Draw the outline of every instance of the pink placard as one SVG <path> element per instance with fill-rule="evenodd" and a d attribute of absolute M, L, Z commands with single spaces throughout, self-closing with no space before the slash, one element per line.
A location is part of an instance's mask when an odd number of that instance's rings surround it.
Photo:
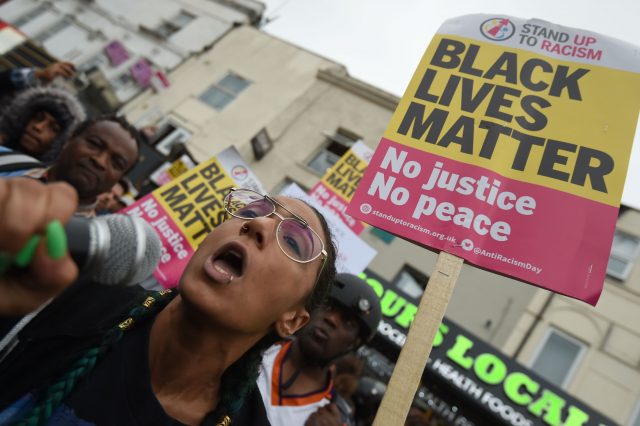
<path fill-rule="evenodd" d="M 341 196 L 337 194 L 320 180 L 309 192 L 309 196 L 316 200 L 325 208 L 333 213 L 342 220 L 342 222 L 350 228 L 356 235 L 360 235 L 364 229 L 364 224 L 360 221 L 355 219 L 346 213 L 347 203 Z"/>
<path fill-rule="evenodd" d="M 480 267 L 506 274 L 547 289 L 595 304 L 598 300 L 606 271 L 609 248 L 595 242 L 612 239 L 618 212 L 617 208 L 549 188 L 508 178 L 490 170 L 411 148 L 383 138 L 347 210 L 349 215 L 422 245 L 454 254 Z"/>
<path fill-rule="evenodd" d="M 184 235 L 180 230 L 171 217 L 154 196 L 153 194 L 149 194 L 135 204 L 120 211 L 120 212 L 144 219 L 147 222 L 153 227 L 160 239 L 162 244 L 161 258 L 153 274 L 160 284 L 165 288 L 176 287 L 187 264 L 194 252 Z"/>

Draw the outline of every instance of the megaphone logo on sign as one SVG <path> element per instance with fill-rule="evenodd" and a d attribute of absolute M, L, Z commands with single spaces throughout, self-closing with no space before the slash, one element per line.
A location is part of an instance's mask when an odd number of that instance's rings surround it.
<path fill-rule="evenodd" d="M 512 37 L 515 32 L 515 25 L 509 19 L 505 18 L 492 18 L 485 21 L 481 24 L 480 29 L 482 35 L 491 40 L 498 41 L 503 41 L 508 39 Z"/>

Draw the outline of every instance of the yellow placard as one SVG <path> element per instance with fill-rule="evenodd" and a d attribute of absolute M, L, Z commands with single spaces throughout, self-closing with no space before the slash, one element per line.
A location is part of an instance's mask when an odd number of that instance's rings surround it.
<path fill-rule="evenodd" d="M 189 166 L 184 162 L 182 160 L 178 159 L 172 163 L 167 172 L 172 178 L 175 178 L 181 175 L 189 170 Z"/>
<path fill-rule="evenodd" d="M 323 184 L 348 201 L 352 198 L 355 191 L 366 169 L 368 163 L 359 157 L 350 149 L 336 162 L 336 164 L 327 171 L 321 180 Z"/>
<path fill-rule="evenodd" d="M 524 49 L 511 48 L 464 37 L 438 34 L 429 46 L 386 130 L 385 137 L 403 144 L 465 163 L 490 169 L 507 177 L 544 186 L 614 206 L 618 205 L 621 197 L 634 130 L 629 124 L 637 119 L 640 94 L 640 80 L 637 73 L 595 65 L 542 57 Z"/>
<path fill-rule="evenodd" d="M 224 196 L 235 184 L 234 180 L 227 174 L 215 157 L 180 176 L 180 178 L 165 185 L 154 192 L 155 197 L 186 237 L 192 247 L 197 247 L 212 229 L 224 221 L 226 215 L 223 203 Z"/>

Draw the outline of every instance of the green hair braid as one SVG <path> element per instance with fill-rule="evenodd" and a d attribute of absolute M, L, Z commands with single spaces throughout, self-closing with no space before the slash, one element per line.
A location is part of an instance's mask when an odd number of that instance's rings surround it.
<path fill-rule="evenodd" d="M 163 290 L 145 298 L 141 306 L 134 307 L 129 313 L 127 318 L 105 333 L 100 344 L 86 351 L 82 357 L 56 382 L 41 392 L 38 402 L 22 419 L 13 426 L 38 426 L 46 424 L 58 405 L 70 394 L 82 378 L 90 374 L 93 368 L 109 350 L 114 345 L 120 341 L 126 331 L 146 317 L 156 313 L 164 307 L 176 294 L 170 290 Z M 275 332 L 271 332 L 258 341 L 251 349 L 244 354 L 225 371 L 221 379 L 220 400 L 215 410 L 207 415 L 203 422 L 204 425 L 229 426 L 233 415 L 239 411 L 248 395 L 255 387 L 263 352 L 279 340 L 279 336 Z"/>
<path fill-rule="evenodd" d="M 259 374 L 259 369 L 262 358 L 263 352 L 278 341 L 281 338 L 274 332 L 270 332 L 257 342 L 250 350 L 245 353 L 224 372 L 221 381 L 220 399 L 217 408 L 205 418 L 202 425 L 224 425 L 231 424 L 231 419 L 227 416 L 233 417 L 240 409 L 243 405 L 247 397 L 256 386 L 256 382 Z M 225 417 L 228 418 L 228 423 L 225 423 Z"/>
<path fill-rule="evenodd" d="M 134 307 L 129 313 L 126 319 L 107 331 L 98 345 L 87 350 L 81 358 L 75 362 L 68 372 L 63 375 L 59 380 L 41 392 L 37 404 L 27 413 L 23 419 L 14 424 L 17 426 L 35 426 L 44 425 L 52 415 L 58 405 L 73 391 L 80 380 L 90 374 L 96 364 L 110 349 L 114 345 L 121 340 L 125 331 L 129 329 L 144 318 L 153 315 L 163 308 L 175 296 L 175 292 L 168 290 L 158 292 L 146 293 L 146 297 L 140 306 Z"/>

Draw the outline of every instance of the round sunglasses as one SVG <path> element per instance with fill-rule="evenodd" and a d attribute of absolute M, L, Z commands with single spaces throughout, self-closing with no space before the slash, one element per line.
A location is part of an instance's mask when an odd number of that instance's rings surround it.
<path fill-rule="evenodd" d="M 292 212 L 272 197 L 247 189 L 239 189 L 233 188 L 224 199 L 224 207 L 228 214 L 239 219 L 247 220 L 274 215 L 281 219 L 276 229 L 276 238 L 278 245 L 285 255 L 294 261 L 300 263 L 309 263 L 322 255 L 326 261 L 327 255 L 322 239 L 308 224 L 303 218 Z M 288 213 L 293 217 L 284 217 L 276 211 L 277 206 Z"/>

